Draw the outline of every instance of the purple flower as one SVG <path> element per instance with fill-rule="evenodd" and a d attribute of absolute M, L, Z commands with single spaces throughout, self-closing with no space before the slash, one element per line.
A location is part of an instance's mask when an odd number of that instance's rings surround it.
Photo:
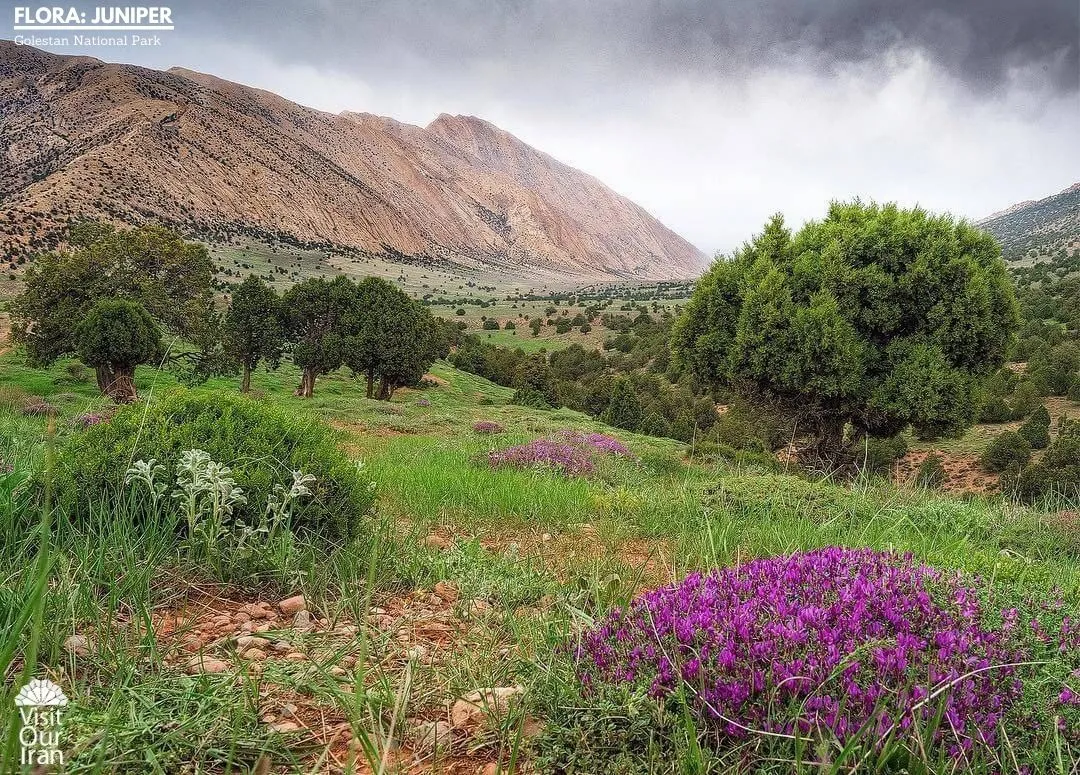
<path fill-rule="evenodd" d="M 565 429 L 556 432 L 554 435 L 557 440 L 570 444 L 590 448 L 597 451 L 620 456 L 627 456 L 631 454 L 628 448 L 612 436 L 600 433 L 586 433 L 582 431 L 571 429 Z"/>
<path fill-rule="evenodd" d="M 492 468 L 509 467 L 517 468 L 546 467 L 554 468 L 569 476 L 581 476 L 591 474 L 594 470 L 593 463 L 581 449 L 572 445 L 541 439 L 501 450 L 491 451 L 488 455 L 488 463 Z"/>
<path fill-rule="evenodd" d="M 422 407 L 430 407 L 431 403 L 429 399 L 425 398 L 421 398 L 416 401 L 416 405 Z"/>
<path fill-rule="evenodd" d="M 497 422 L 486 420 L 481 421 L 478 421 L 473 424 L 473 431 L 479 434 L 493 434 L 502 433 L 505 429 Z"/>
<path fill-rule="evenodd" d="M 582 634 L 573 649 L 578 677 L 587 691 L 631 682 L 661 699 L 685 688 L 701 719 L 722 735 L 745 737 L 751 730 L 812 736 L 827 728 L 841 743 L 869 728 L 874 738 L 924 730 L 941 708 L 944 714 L 935 740 L 958 757 L 968 756 L 975 746 L 996 746 L 999 722 L 1023 693 L 1018 668 L 1008 666 L 1031 657 L 1025 641 L 1018 640 L 1015 610 L 1004 611 L 1004 626 L 986 627 L 980 598 L 969 579 L 915 563 L 910 555 L 831 547 L 814 551 L 756 560 L 742 566 L 692 574 L 680 583 L 648 592 Z M 1077 696 L 1068 687 L 1059 697 L 1061 704 L 1072 704 Z M 1067 619 L 1061 634 L 1062 642 L 1074 632 Z"/>

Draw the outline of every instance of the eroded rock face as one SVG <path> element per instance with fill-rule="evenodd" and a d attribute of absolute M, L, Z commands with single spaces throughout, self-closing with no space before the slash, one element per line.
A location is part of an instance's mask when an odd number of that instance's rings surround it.
<path fill-rule="evenodd" d="M 549 272 L 600 278 L 668 279 L 697 276 L 706 261 L 700 252 L 639 207 L 590 176 L 552 158 L 486 121 L 474 117 L 441 115 L 425 128 L 367 114 L 328 114 L 303 107 L 275 95 L 183 69 L 165 72 L 105 63 L 86 57 L 59 56 L 0 40 L 0 146 L 8 149 L 0 173 L 0 216 L 17 227 L 0 234 L 0 252 L 24 250 L 28 241 L 54 234 L 68 216 L 97 217 L 217 229 L 257 236 L 287 235 L 302 242 L 350 248 L 378 255 L 398 255 L 446 261 L 466 267 L 487 266 L 521 275 Z"/>

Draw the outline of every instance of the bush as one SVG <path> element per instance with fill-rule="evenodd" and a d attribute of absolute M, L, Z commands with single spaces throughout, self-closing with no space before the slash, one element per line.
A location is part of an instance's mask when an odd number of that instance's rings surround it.
<path fill-rule="evenodd" d="M 705 574 L 694 573 L 678 584 L 648 592 L 582 634 L 571 649 L 579 682 L 592 705 L 614 697 L 653 696 L 661 707 L 675 711 L 685 702 L 703 744 L 742 746 L 741 756 L 769 758 L 768 739 L 753 730 L 774 734 L 772 745 L 793 745 L 776 737 L 798 735 L 838 751 L 848 742 L 866 751 L 888 736 L 907 750 L 960 761 L 998 761 L 1000 744 L 1027 752 L 1026 741 L 1000 739 L 999 724 L 1021 737 L 1040 734 L 1058 713 L 1075 718 L 1071 696 L 1041 680 L 1025 682 L 1037 669 L 1013 664 L 1028 660 L 1052 660 L 1061 674 L 1076 667 L 1068 653 L 1080 645 L 1066 609 L 1024 600 L 1022 614 L 1010 599 L 991 606 L 970 579 L 917 564 L 909 557 L 870 550 L 831 548 L 757 560 Z M 928 696 L 930 690 L 955 680 L 961 688 Z M 1028 692 L 1042 692 L 1036 701 L 1029 701 Z"/>
<path fill-rule="evenodd" d="M 1031 444 L 1019 432 L 1007 431 L 1000 434 L 992 440 L 980 459 L 980 465 L 986 470 L 992 472 L 1001 472 L 1013 466 L 1023 467 L 1031 459 Z"/>
<path fill-rule="evenodd" d="M 945 472 L 942 458 L 934 452 L 926 457 L 920 465 L 915 476 L 915 482 L 917 486 L 926 488 L 935 489 L 940 487 L 945 482 Z"/>
<path fill-rule="evenodd" d="M 1080 422 L 1073 421 L 1066 424 L 1052 444 L 1047 449 L 1041 461 L 1026 468 L 1016 477 L 1014 486 L 1016 495 L 1021 499 L 1029 502 L 1052 496 L 1061 496 L 1072 499 L 1080 496 Z"/>
<path fill-rule="evenodd" d="M 1013 416 L 1013 411 L 1001 396 L 992 396 L 987 401 L 982 408 L 979 419 L 981 423 L 998 424 L 1009 422 Z"/>
<path fill-rule="evenodd" d="M 1080 377 L 1074 379 L 1069 388 L 1067 395 L 1068 399 L 1076 403 L 1080 403 Z"/>
<path fill-rule="evenodd" d="M 545 395 L 542 391 L 529 387 L 524 387 L 516 390 L 511 398 L 510 403 L 514 405 L 538 409 L 548 409 L 552 408 Z"/>
<path fill-rule="evenodd" d="M 1051 418 L 1045 406 L 1039 406 L 1022 425 L 1018 430 L 1019 434 L 1027 440 L 1034 451 L 1044 449 L 1049 445 Z"/>
<path fill-rule="evenodd" d="M 516 326 L 514 322 L 510 320 L 507 320 L 502 328 L 505 330 L 516 330 Z"/>
<path fill-rule="evenodd" d="M 76 519 L 85 518 L 104 500 L 114 499 L 126 491 L 125 473 L 135 461 L 153 459 L 172 472 L 185 450 L 198 449 L 207 452 L 212 460 L 230 467 L 237 486 L 243 490 L 247 502 L 236 509 L 235 516 L 249 524 L 257 524 L 276 485 L 290 486 L 294 469 L 315 476 L 310 498 L 297 510 L 292 527 L 331 538 L 346 538 L 361 534 L 374 502 L 374 485 L 340 449 L 330 429 L 318 422 L 300 417 L 241 395 L 175 390 L 147 404 L 125 406 L 106 423 L 96 424 L 73 436 L 58 452 L 55 487 L 58 498 Z"/>
<path fill-rule="evenodd" d="M 492 319 L 488 319 L 483 322 L 482 327 L 483 330 L 492 331 L 499 330 L 499 325 L 497 320 Z"/>

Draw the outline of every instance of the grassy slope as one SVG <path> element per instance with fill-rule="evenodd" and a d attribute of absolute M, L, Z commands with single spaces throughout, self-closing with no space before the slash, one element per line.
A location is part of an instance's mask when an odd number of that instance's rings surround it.
<path fill-rule="evenodd" d="M 929 493 L 899 490 L 880 482 L 840 486 L 776 472 L 686 463 L 680 443 L 619 432 L 638 460 L 611 462 L 590 480 L 568 480 L 555 474 L 490 469 L 476 458 L 492 447 L 524 441 L 565 427 L 609 430 L 576 412 L 527 409 L 506 404 L 511 391 L 439 363 L 432 370 L 438 384 L 421 391 L 402 390 L 390 405 L 366 400 L 344 373 L 321 378 L 309 403 L 290 396 L 298 375 L 289 368 L 254 376 L 254 385 L 268 400 L 321 416 L 341 431 L 343 446 L 367 465 L 378 483 L 381 514 L 392 527 L 395 544 L 375 559 L 346 548 L 327 559 L 307 552 L 292 565 L 225 594 L 270 597 L 302 590 L 328 610 L 365 612 L 368 589 L 377 603 L 445 579 L 456 583 L 464 600 L 481 597 L 495 604 L 494 618 L 469 630 L 469 643 L 446 662 L 415 667 L 415 673 L 385 662 L 395 643 L 377 638 L 364 646 L 377 658 L 371 672 L 355 679 L 370 691 L 343 695 L 334 682 L 286 671 L 272 673 L 274 685 L 319 702 L 327 715 L 369 732 L 391 717 L 394 703 L 406 696 L 404 715 L 434 718 L 453 697 L 479 686 L 521 683 L 531 690 L 530 710 L 543 717 L 550 695 L 549 657 L 580 610 L 626 602 L 637 589 L 681 576 L 690 568 L 711 567 L 765 555 L 834 544 L 906 550 L 935 565 L 981 573 L 991 584 L 1021 582 L 1033 589 L 1061 588 L 1068 602 L 1080 600 L 1080 544 L 1048 515 L 983 499 L 959 500 Z M 66 636 L 109 621 L 145 618 L 153 611 L 190 602 L 203 569 L 187 567 L 168 538 L 114 520 L 86 532 L 58 533 L 53 575 L 42 618 L 42 656 L 73 693 L 72 736 L 93 750 L 72 771 L 130 771 L 132 752 L 220 767 L 221 761 L 251 762 L 254 751 L 269 751 L 276 763 L 293 761 L 289 771 L 319 771 L 319 745 L 288 744 L 259 723 L 260 694 L 252 684 L 182 677 L 128 629 L 101 637 L 103 653 L 77 666 L 59 646 Z M 12 352 L 0 357 L 0 403 L 18 401 L 18 390 L 48 397 L 62 409 L 57 426 L 62 437 L 74 415 L 100 404 L 92 384 L 66 384 L 63 362 L 46 371 L 28 370 Z M 41 460 L 45 420 L 0 407 L 0 455 L 22 469 Z M 34 535 L 20 533 L 7 513 L 0 571 L 11 593 L 0 598 L 9 608 L 31 598 L 17 593 L 33 582 L 26 558 L 35 555 Z M 175 385 L 172 375 L 140 368 L 137 382 L 143 395 Z M 504 730 L 474 754 L 490 761 L 514 737 Z M 478 419 L 494 419 L 507 428 L 500 436 L 477 436 L 470 427 Z M 445 552 L 426 548 L 421 539 L 432 532 L 453 540 Z M 378 568 L 373 589 L 364 582 L 370 561 Z M 214 380 L 207 389 L 233 390 L 233 380 Z M 166 719 L 180 731 L 162 735 Z"/>

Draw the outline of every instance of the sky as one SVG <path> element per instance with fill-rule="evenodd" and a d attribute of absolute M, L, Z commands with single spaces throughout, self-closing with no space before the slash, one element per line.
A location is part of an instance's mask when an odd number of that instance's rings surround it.
<path fill-rule="evenodd" d="M 267 0 L 240 3 L 215 0 L 172 0 L 173 32 L 162 32 L 159 47 L 45 47 L 59 53 L 79 53 L 162 69 L 177 65 L 269 90 L 319 110 L 369 112 L 424 126 L 441 113 L 481 116 L 557 158 L 589 173 L 635 201 L 707 253 L 731 251 L 758 232 L 771 214 L 781 211 L 792 225 L 823 215 L 831 199 L 894 201 L 977 219 L 1021 201 L 1049 196 L 1080 180 L 1080 5 L 1074 0 L 448 0 L 415 1 Z M 10 30 L 16 3 L 0 0 Z M 99 0 L 74 6 L 91 13 Z"/>

